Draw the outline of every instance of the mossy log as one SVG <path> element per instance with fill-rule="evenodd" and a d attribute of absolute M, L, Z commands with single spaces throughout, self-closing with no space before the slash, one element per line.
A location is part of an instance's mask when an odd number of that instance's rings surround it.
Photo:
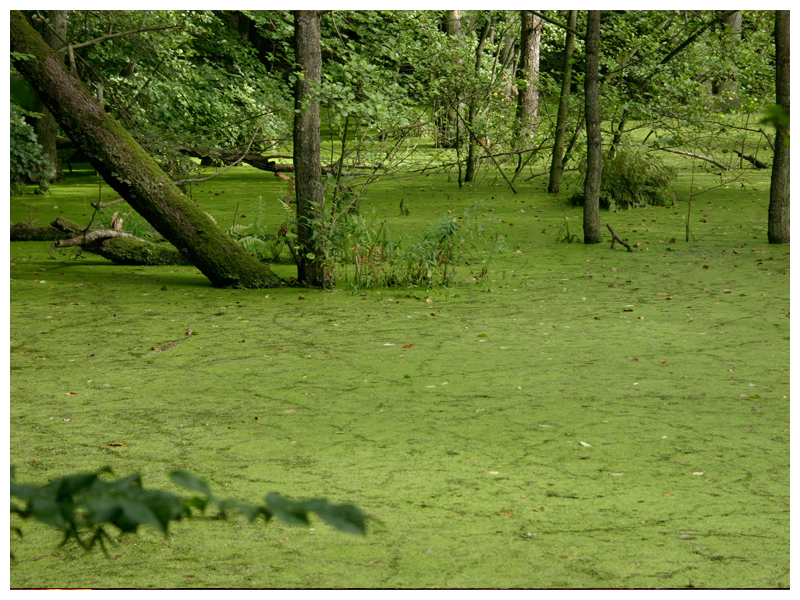
<path fill-rule="evenodd" d="M 64 218 L 58 218 L 50 224 L 52 229 L 65 235 L 67 239 L 59 239 L 54 241 L 54 247 L 59 248 L 78 246 L 84 250 L 103 257 L 117 264 L 150 266 L 165 265 L 191 265 L 191 261 L 174 246 L 164 243 L 156 243 L 136 237 L 131 234 L 111 229 L 91 229 L 87 231 L 74 222 Z"/>
<path fill-rule="evenodd" d="M 114 119 L 93 99 L 80 81 L 66 70 L 53 51 L 32 27 L 21 11 L 10 11 L 10 36 L 14 65 L 36 91 L 67 134 L 86 155 L 100 176 L 146 220 L 208 278 L 217 287 L 261 288 L 278 286 L 284 283 L 269 267 L 256 259 L 216 225 L 213 220 L 183 194 L 121 124 Z"/>
<path fill-rule="evenodd" d="M 72 240 L 55 241 L 56 247 L 63 247 L 71 245 L 79 245 L 84 250 L 100 256 L 120 265 L 159 266 L 168 265 L 192 265 L 191 261 L 171 245 L 154 243 L 134 237 L 127 237 L 113 236 L 105 237 L 101 235 L 111 231 L 95 232 L 101 234 L 84 243 L 68 244 Z"/>
<path fill-rule="evenodd" d="M 38 227 L 28 223 L 20 222 L 11 227 L 10 232 L 10 241 L 51 241 L 65 239 L 71 236 L 67 233 L 50 226 L 42 227 Z"/>

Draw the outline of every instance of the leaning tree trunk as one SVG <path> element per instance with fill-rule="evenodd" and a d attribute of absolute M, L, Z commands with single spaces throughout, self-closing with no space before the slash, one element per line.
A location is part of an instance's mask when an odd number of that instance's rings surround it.
<path fill-rule="evenodd" d="M 574 34 L 571 30 L 574 30 L 577 22 L 577 10 L 570 10 L 568 24 L 571 29 L 567 31 L 565 44 L 561 91 L 560 95 L 554 144 L 552 154 L 552 162 L 549 177 L 548 192 L 554 194 L 559 192 L 563 168 L 562 158 L 564 153 L 564 146 L 571 84 L 572 80 L 572 58 L 574 50 Z"/>
<path fill-rule="evenodd" d="M 603 164 L 599 101 L 599 50 L 600 28 L 600 11 L 588 11 L 588 17 L 586 43 L 585 108 L 587 131 L 587 168 L 584 189 L 585 197 L 583 227 L 585 244 L 601 243 L 602 239 L 599 210 L 599 197 Z"/>
<path fill-rule="evenodd" d="M 768 238 L 770 243 L 786 243 L 790 242 L 789 205 L 790 156 L 788 142 L 789 133 L 788 118 L 790 106 L 790 37 L 789 10 L 777 10 L 775 17 L 776 69 L 776 103 L 786 111 L 787 123 L 778 123 L 777 125 L 770 191 L 770 200 L 768 212 Z"/>
<path fill-rule="evenodd" d="M 55 118 L 41 100 L 37 99 L 36 112 L 40 112 L 42 116 L 34 122 L 34 128 L 39 142 L 56 170 L 55 180 L 60 181 L 63 177 L 63 171 L 58 156 L 57 148 L 58 126 Z M 52 10 L 43 12 L 48 21 L 42 23 L 41 35 L 45 42 L 54 49 L 62 48 L 65 44 L 67 36 L 68 10 Z M 60 51 L 57 56 L 63 62 L 64 51 Z"/>
<path fill-rule="evenodd" d="M 321 175 L 320 136 L 320 104 L 315 95 L 321 79 L 321 37 L 319 12 L 313 11 L 294 11 L 295 37 L 295 60 L 299 71 L 295 88 L 294 147 L 293 155 L 294 161 L 298 239 L 299 251 L 295 253 L 298 269 L 298 281 L 309 286 L 327 286 L 331 284 L 323 260 L 318 229 L 324 214 L 324 200 Z"/>
<path fill-rule="evenodd" d="M 126 130 L 94 101 L 78 79 L 68 73 L 49 47 L 35 31 L 21 12 L 12 10 L 10 21 L 11 50 L 31 56 L 30 60 L 18 56 L 13 63 L 36 91 L 73 141 L 87 156 L 99 175 L 144 218 L 195 265 L 215 286 L 254 288 L 279 286 L 283 281 L 265 265 L 259 262 L 227 235 L 201 210 L 186 198 Z"/>

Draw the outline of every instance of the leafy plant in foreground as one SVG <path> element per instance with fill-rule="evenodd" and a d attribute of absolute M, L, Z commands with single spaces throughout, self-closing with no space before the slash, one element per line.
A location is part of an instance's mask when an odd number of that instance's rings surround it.
<path fill-rule="evenodd" d="M 106 528 L 113 525 L 121 534 L 135 533 L 141 525 L 149 525 L 166 535 L 170 522 L 193 517 L 196 510 L 202 514 L 209 505 L 216 506 L 219 518 L 226 518 L 230 512 L 238 511 L 251 522 L 262 516 L 266 522 L 273 517 L 290 524 L 309 525 L 309 513 L 315 513 L 325 522 L 338 530 L 364 535 L 366 517 L 359 508 L 350 504 L 334 505 L 321 498 L 297 502 L 287 500 L 273 492 L 267 495 L 262 504 L 251 505 L 216 497 L 207 482 L 184 470 L 171 472 L 170 477 L 175 484 L 201 494 L 186 498 L 165 491 L 144 489 L 139 473 L 113 481 L 106 481 L 99 475 L 113 473 L 107 466 L 96 473 L 76 474 L 58 478 L 45 485 L 19 484 L 14 481 L 15 468 L 11 466 L 10 495 L 24 502 L 24 507 L 11 502 L 11 512 L 26 520 L 33 519 L 60 530 L 64 535 L 60 546 L 74 540 L 88 552 L 97 542 L 107 556 L 106 542 L 116 543 Z M 21 537 L 22 531 L 18 528 L 14 529 Z"/>

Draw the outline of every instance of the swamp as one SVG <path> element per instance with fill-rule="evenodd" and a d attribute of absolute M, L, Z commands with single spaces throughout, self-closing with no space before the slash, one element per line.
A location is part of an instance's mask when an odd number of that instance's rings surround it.
<path fill-rule="evenodd" d="M 41 240 L 9 242 L 10 458 L 15 483 L 42 485 L 64 475 L 112 469 L 114 478 L 140 473 L 144 487 L 184 495 L 169 474 L 189 470 L 222 497 L 257 503 L 271 491 L 293 500 L 316 498 L 357 506 L 366 516 L 366 535 L 338 531 L 313 515 L 307 526 L 249 519 L 234 511 L 223 519 L 213 509 L 171 522 L 166 535 L 147 525 L 89 552 L 46 523 L 11 516 L 11 588 L 273 588 L 277 589 L 586 588 L 789 588 L 790 244 L 769 244 L 770 170 L 736 158 L 729 148 L 773 162 L 765 136 L 747 128 L 761 117 L 756 111 L 735 116 L 745 134 L 732 140 L 715 129 L 690 153 L 658 152 L 652 140 L 695 135 L 699 126 L 686 122 L 642 126 L 632 117 L 618 153 L 670 170 L 663 197 L 626 209 L 603 187 L 602 243 L 583 243 L 585 164 L 566 170 L 559 194 L 548 192 L 549 147 L 520 168 L 515 157 L 495 163 L 483 156 L 473 182 L 463 182 L 457 148 L 440 148 L 430 136 L 406 137 L 408 165 L 382 169 L 362 189 L 358 173 L 343 183 L 328 172 L 326 206 L 350 200 L 358 209 L 328 241 L 328 286 L 298 283 L 293 174 L 239 163 L 225 170 L 191 159 L 197 180 L 183 188 L 185 199 L 284 281 L 278 287 L 218 287 L 194 264 L 119 265 L 88 250 Z M 83 226 L 116 227 L 157 242 L 162 238 L 88 162 L 75 162 L 41 195 L 32 181 L 10 196 L 10 223 L 44 227 L 61 217 Z M 354 135 L 323 106 L 322 163 L 337 164 Z M 726 159 L 724 170 L 698 155 L 713 153 Z M 269 150 L 292 156 L 290 142 Z M 606 140 L 617 125 L 603 120 Z M 540 110 L 554 116 L 555 101 Z"/>

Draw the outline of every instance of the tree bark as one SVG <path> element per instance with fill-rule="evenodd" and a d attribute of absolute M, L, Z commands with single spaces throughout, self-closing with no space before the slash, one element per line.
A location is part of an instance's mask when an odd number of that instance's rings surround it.
<path fill-rule="evenodd" d="M 519 150 L 528 146 L 535 134 L 537 123 L 539 101 L 538 96 L 538 85 L 542 20 L 534 15 L 532 11 L 523 10 L 520 15 L 521 21 L 520 54 L 519 65 L 516 74 L 516 78 L 519 82 L 516 116 L 517 120 L 517 129 L 515 137 L 515 149 Z M 522 158 L 520 154 L 517 171 L 522 164 Z"/>
<path fill-rule="evenodd" d="M 738 96 L 738 86 L 735 79 L 727 79 L 716 82 L 716 92 L 720 98 L 722 107 L 726 110 L 737 110 L 740 105 L 740 100 Z M 736 43 L 741 41 L 742 16 L 740 11 L 736 11 L 731 14 L 726 15 L 722 21 L 726 28 L 728 38 L 735 48 Z"/>
<path fill-rule="evenodd" d="M 566 38 L 564 52 L 564 59 L 562 75 L 562 81 L 553 151 L 548 188 L 549 193 L 555 194 L 559 192 L 561 179 L 563 172 L 563 165 L 562 161 L 568 113 L 570 92 L 572 77 L 572 67 L 575 36 L 573 32 L 577 21 L 577 10 L 570 10 Z"/>
<path fill-rule="evenodd" d="M 87 92 L 79 80 L 67 72 L 52 50 L 34 30 L 20 11 L 12 11 L 10 21 L 11 49 L 19 53 L 33 55 L 30 60 L 14 60 L 16 67 L 33 87 L 70 137 L 88 157 L 92 165 L 108 184 L 162 235 L 170 242 L 216 286 L 255 288 L 279 286 L 282 282 L 266 265 L 259 262 L 220 229 L 207 215 L 184 196 L 170 181 L 168 177 L 122 126 L 102 109 Z"/>
<path fill-rule="evenodd" d="M 479 145 L 473 136 L 469 136 L 468 154 L 464 182 L 473 182 L 477 172 L 478 152 Z M 492 27 L 492 18 L 490 14 L 486 16 L 486 22 L 481 30 L 478 43 L 476 50 L 475 73 L 478 77 L 481 68 L 484 45 Z M 478 99 L 473 96 L 469 102 L 469 111 L 468 122 L 473 131 L 475 130 L 478 111 Z"/>
<path fill-rule="evenodd" d="M 42 113 L 42 117 L 35 120 L 34 127 L 38 140 L 56 171 L 55 181 L 63 180 L 63 171 L 58 156 L 57 148 L 58 124 L 55 118 L 41 100 L 37 98 L 37 106 L 34 111 Z M 47 21 L 41 25 L 41 34 L 44 41 L 52 48 L 60 48 L 64 46 L 67 35 L 68 11 L 64 10 L 43 11 Z M 59 60 L 63 63 L 63 51 L 58 53 Z"/>
<path fill-rule="evenodd" d="M 778 123 L 776 129 L 775 144 L 770 191 L 770 200 L 768 212 L 768 238 L 770 243 L 786 243 L 790 242 L 789 207 L 790 156 L 788 141 L 789 133 L 788 118 L 790 103 L 790 19 L 788 10 L 777 10 L 775 14 L 776 74 L 776 104 L 786 110 L 787 124 Z"/>
<path fill-rule="evenodd" d="M 586 43 L 585 104 L 587 139 L 587 167 L 584 189 L 585 197 L 583 227 L 585 244 L 602 243 L 602 236 L 599 211 L 599 197 L 602 175 L 603 162 L 602 151 L 602 139 L 600 125 L 599 88 L 599 48 L 601 11 L 588 11 Z"/>
<path fill-rule="evenodd" d="M 324 216 L 324 200 L 321 176 L 320 135 L 320 105 L 315 95 L 321 79 L 321 44 L 320 17 L 317 11 L 294 11 L 295 41 L 295 60 L 298 70 L 295 91 L 295 111 L 293 137 L 296 202 L 299 251 L 295 253 L 298 263 L 298 281 L 308 286 L 326 286 L 331 284 L 324 267 L 319 227 Z"/>

